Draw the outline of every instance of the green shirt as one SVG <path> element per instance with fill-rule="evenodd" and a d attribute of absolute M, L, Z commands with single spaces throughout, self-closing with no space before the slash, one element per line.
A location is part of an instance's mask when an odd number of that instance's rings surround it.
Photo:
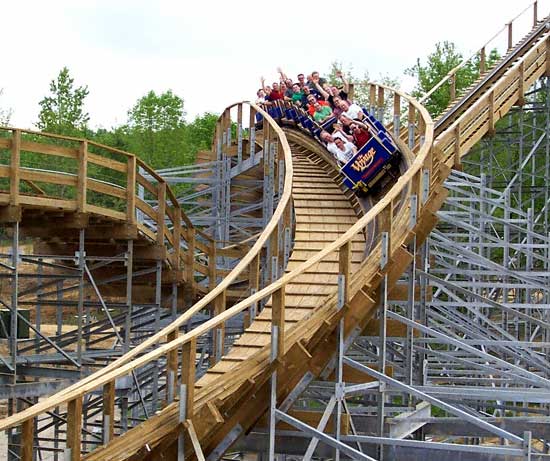
<path fill-rule="evenodd" d="M 294 103 L 303 101 L 304 95 L 303 91 L 298 91 L 300 92 L 294 93 L 292 94 L 291 98 Z"/>
<path fill-rule="evenodd" d="M 327 117 L 332 113 L 332 109 L 328 106 L 321 106 L 319 111 L 314 112 L 314 120 L 319 122 L 323 120 Z"/>

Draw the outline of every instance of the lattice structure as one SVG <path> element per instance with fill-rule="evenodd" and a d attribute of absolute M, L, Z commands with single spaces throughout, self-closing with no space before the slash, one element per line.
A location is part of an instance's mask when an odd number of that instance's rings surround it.
<path fill-rule="evenodd" d="M 464 160 L 462 171 L 453 171 L 444 184 L 450 194 L 438 214 L 439 223 L 424 247 L 415 249 L 417 259 L 401 282 L 401 287 L 386 295 L 381 311 L 386 318 L 386 329 L 380 329 L 380 316 L 352 344 L 341 342 L 342 382 L 315 381 L 307 385 L 293 407 L 279 417 L 296 431 L 277 431 L 276 450 L 292 459 L 333 459 L 335 455 L 355 459 L 419 460 L 544 459 L 521 449 L 507 448 L 503 441 L 517 442 L 519 433 L 524 447 L 536 447 L 540 453 L 550 453 L 550 359 L 550 288 L 549 188 L 550 118 L 549 78 L 543 78 L 525 93 L 525 105 L 516 107 L 497 124 L 495 134 L 479 142 Z M 257 427 L 241 444 L 241 449 L 259 451 L 259 459 L 267 459 L 269 431 Z M 354 385 L 345 381 L 357 379 L 349 368 L 370 376 L 373 381 Z M 338 421 L 343 435 L 336 437 L 321 433 L 326 428 L 337 430 L 329 421 Z M 323 426 L 315 429 L 292 417 L 292 411 L 304 421 L 305 414 Z M 383 442 L 383 450 L 374 446 Z"/>

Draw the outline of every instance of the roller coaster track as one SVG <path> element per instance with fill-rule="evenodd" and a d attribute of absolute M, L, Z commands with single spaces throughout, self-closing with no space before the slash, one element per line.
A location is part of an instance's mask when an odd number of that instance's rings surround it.
<path fill-rule="evenodd" d="M 371 85 L 381 107 L 386 99 L 393 99 L 395 137 L 410 164 L 385 195 L 365 213 L 355 197 L 344 190 L 332 160 L 321 146 L 297 129 L 279 127 L 261 108 L 245 102 L 227 108 L 217 124 L 214 155 L 237 155 L 239 162 L 257 163 L 265 175 L 280 178 L 263 190 L 275 199 L 264 212 L 267 226 L 232 270 L 221 272 L 215 260 L 222 255 L 240 257 L 234 248 L 218 249 L 212 239 L 193 227 L 165 182 L 134 156 L 83 140 L 12 130 L 0 140 L 0 147 L 9 153 L 10 161 L 0 168 L 0 178 L 6 178 L 8 187 L 0 196 L 2 222 L 15 222 L 30 235 L 39 235 L 39 221 L 47 218 L 71 229 L 90 228 L 91 239 L 102 240 L 101 225 L 116 223 L 112 231 L 133 238 L 143 253 L 162 262 L 171 279 L 183 284 L 194 294 L 198 289 L 196 274 L 209 278 L 209 286 L 204 296 L 177 319 L 109 365 L 35 405 L 0 421 L 0 429 L 21 428 L 21 460 L 32 461 L 34 432 L 40 418 L 57 408 L 66 406 L 67 446 L 70 460 L 177 459 L 178 445 L 185 444 L 187 457 L 219 456 L 235 439 L 259 421 L 276 398 L 277 407 L 287 412 L 300 389 L 317 377 L 327 377 L 334 372 L 337 343 L 335 332 L 342 323 L 345 342 L 351 342 L 375 315 L 379 299 L 394 285 L 415 256 L 411 248 L 420 247 L 437 221 L 435 214 L 447 196 L 443 183 L 452 168 L 460 168 L 461 159 L 515 104 L 522 103 L 526 89 L 541 77 L 550 74 L 550 39 L 545 20 L 500 63 L 497 71 L 489 73 L 440 120 L 437 131 L 426 109 L 410 96 L 382 85 Z M 115 403 L 117 382 L 144 367 L 160 361 L 166 364 L 163 374 L 166 395 L 157 413 L 122 434 L 115 426 Z M 98 393 L 103 396 L 102 412 L 96 417 L 103 422 L 103 444 L 86 454 L 81 442 L 83 401 Z M 23 165 L 28 152 L 74 161 L 72 173 L 53 172 Z M 195 380 L 197 342 L 203 337 L 213 337 L 214 349 L 207 372 Z M 226 347 L 225 323 L 244 312 L 246 329 L 230 347 Z M 216 315 L 185 334 L 179 331 L 193 316 L 209 307 Z M 248 296 L 227 307 L 233 289 L 248 282 Z M 40 184 L 55 185 L 54 192 L 62 195 L 62 186 L 74 189 L 71 197 L 42 193 Z M 89 199 L 94 192 L 112 198 L 100 206 Z M 154 208 L 137 193 L 140 185 L 158 205 Z M 264 116 L 263 131 L 254 131 L 255 114 Z M 245 110 L 251 114 L 247 135 L 241 130 Z M 108 182 L 93 174 L 101 168 L 115 178 Z M 237 112 L 237 139 L 232 139 L 232 117 Z M 140 171 L 145 171 L 157 182 L 148 181 Z M 138 210 L 149 218 L 140 221 Z"/>

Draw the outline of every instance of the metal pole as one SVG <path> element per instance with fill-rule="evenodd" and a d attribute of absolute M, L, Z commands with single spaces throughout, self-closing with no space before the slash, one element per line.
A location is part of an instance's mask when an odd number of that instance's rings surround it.
<path fill-rule="evenodd" d="M 388 302 L 388 276 L 386 271 L 381 286 L 379 313 L 379 336 L 378 359 L 378 369 L 385 374 L 386 364 L 386 329 Z M 384 437 L 385 391 L 385 383 L 380 381 L 378 397 L 377 431 L 380 437 Z M 381 269 L 385 268 L 388 262 L 389 256 L 389 232 L 382 232 L 381 257 L 381 261 L 380 265 Z M 381 444 L 378 449 L 378 457 L 379 461 L 383 461 L 384 457 L 384 448 Z"/>
<path fill-rule="evenodd" d="M 82 365 L 83 345 L 82 341 L 83 337 L 84 294 L 85 260 L 85 229 L 79 229 L 79 249 L 76 256 L 76 259 L 80 274 L 78 290 L 77 324 L 77 360 L 80 365 L 80 370 L 82 373 Z"/>
<path fill-rule="evenodd" d="M 129 239 L 127 242 L 126 262 L 126 307 L 125 328 L 125 332 L 123 349 L 124 353 L 128 352 L 130 350 L 131 340 L 132 318 L 133 312 L 132 296 L 133 274 L 133 240 Z"/>

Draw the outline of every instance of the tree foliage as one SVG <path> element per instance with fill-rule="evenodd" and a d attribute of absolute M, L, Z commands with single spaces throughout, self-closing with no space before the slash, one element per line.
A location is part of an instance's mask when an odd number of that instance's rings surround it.
<path fill-rule="evenodd" d="M 458 50 L 454 43 L 446 41 L 436 43 L 434 51 L 428 56 L 425 65 L 418 58 L 415 65 L 407 69 L 405 73 L 417 79 L 417 85 L 411 94 L 415 97 L 420 98 L 434 87 L 464 60 L 463 56 Z M 479 56 L 469 61 L 456 72 L 455 81 L 456 94 L 459 95 L 465 89 L 475 82 L 479 76 Z M 438 116 L 447 108 L 451 100 L 450 84 L 443 84 L 423 103 L 433 117 Z M 501 58 L 496 50 L 492 50 L 487 58 L 487 68 L 491 67 Z"/>
<path fill-rule="evenodd" d="M 132 108 L 128 112 L 130 127 L 145 131 L 157 132 L 176 129 L 184 125 L 184 118 L 185 114 L 184 107 L 184 100 L 180 97 L 176 95 L 170 90 L 158 95 L 152 90 L 144 96 L 140 98 Z"/>
<path fill-rule="evenodd" d="M 184 164 L 190 161 L 186 159 L 184 142 L 185 138 L 184 103 L 183 98 L 176 95 L 170 90 L 158 95 L 152 90 L 140 98 L 128 112 L 128 123 L 126 130 L 129 150 L 138 155 L 151 165 L 157 168 L 164 168 L 176 164 Z"/>
<path fill-rule="evenodd" d="M 196 152 L 211 149 L 214 132 L 219 115 L 207 112 L 195 118 L 194 121 L 186 126 L 185 135 L 185 144 L 188 151 L 188 156 L 194 159 Z"/>
<path fill-rule="evenodd" d="M 88 87 L 84 86 L 74 87 L 74 80 L 70 75 L 67 67 L 63 67 L 56 78 L 50 82 L 50 95 L 43 98 L 39 103 L 41 108 L 38 119 L 37 126 L 40 130 L 55 133 L 67 135 L 80 135 L 85 132 L 89 119 L 89 115 L 84 108 L 84 102 L 89 93 Z"/>

